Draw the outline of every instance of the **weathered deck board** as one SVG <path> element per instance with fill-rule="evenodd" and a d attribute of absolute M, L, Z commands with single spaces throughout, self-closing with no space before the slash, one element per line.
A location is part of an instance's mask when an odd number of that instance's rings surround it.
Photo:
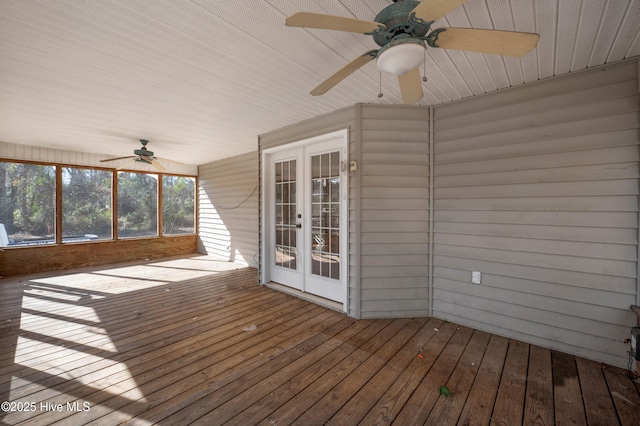
<path fill-rule="evenodd" d="M 362 387 L 341 409 L 327 424 L 356 424 L 363 419 L 382 395 L 397 378 L 418 355 L 420 350 L 431 338 L 433 334 L 433 324 L 440 324 L 433 320 L 427 321 L 423 319 L 414 320 L 419 329 L 412 339 L 405 344 L 388 362 L 385 367 L 380 369 L 377 374 Z"/>
<path fill-rule="evenodd" d="M 491 425 L 504 426 L 517 425 L 522 423 L 524 408 L 525 395 L 527 380 L 527 373 L 529 358 L 529 345 L 518 341 L 510 341 L 508 350 L 492 416 Z"/>
<path fill-rule="evenodd" d="M 443 324 L 441 320 L 436 320 L 433 332 L 430 339 L 420 350 L 417 356 L 386 391 L 376 404 L 363 419 L 362 424 L 390 424 L 395 418 L 432 366 L 447 343 L 451 339 L 456 327 L 453 323 L 447 323 Z"/>
<path fill-rule="evenodd" d="M 450 379 L 446 384 L 447 388 L 451 392 L 451 397 L 440 397 L 430 414 L 426 422 L 428 424 L 455 424 L 459 417 L 469 396 L 470 391 L 486 349 L 490 335 L 479 331 L 474 333 L 457 365 Z"/>
<path fill-rule="evenodd" d="M 621 425 L 626 426 L 637 425 L 640 421 L 638 417 L 640 410 L 640 395 L 638 392 L 638 386 L 640 383 L 634 384 L 628 375 L 624 372 L 618 369 L 603 368 L 603 370 L 607 384 L 611 394 Z"/>
<path fill-rule="evenodd" d="M 0 413 L 0 422 L 8 425 L 157 424 L 301 425 L 328 424 L 476 424 L 509 425 L 529 423 L 548 424 L 635 424 L 640 401 L 639 383 L 621 369 L 463 327 L 434 318 L 355 320 L 335 311 L 256 285 L 256 270 L 213 261 L 205 256 L 192 256 L 147 264 L 132 264 L 2 279 L 0 290 L 0 400 L 29 404 L 33 409 Z M 446 384 L 452 396 L 441 396 L 437 389 Z"/>
<path fill-rule="evenodd" d="M 581 385 L 587 420 L 589 424 L 600 425 L 615 425 L 619 424 L 618 417 L 601 368 L 599 364 L 593 361 L 577 358 L 576 363 Z"/>
<path fill-rule="evenodd" d="M 403 425 L 424 424 L 433 407 L 441 396 L 439 390 L 439 388 L 448 382 L 452 372 L 466 347 L 474 330 L 464 327 L 457 327 L 450 341 L 440 354 L 433 366 L 416 389 L 402 409 L 394 421 L 394 424 Z"/>
<path fill-rule="evenodd" d="M 552 351 L 553 382 L 554 392 L 555 420 L 557 425 L 586 424 L 586 420 L 575 359 L 572 356 L 554 351 Z"/>
<path fill-rule="evenodd" d="M 503 371 L 504 363 L 508 345 L 508 339 L 498 336 L 492 335 L 487 348 L 465 404 L 464 409 L 459 420 L 459 424 L 468 425 L 486 425 L 490 424 L 491 416 L 495 402 L 501 375 Z"/>
<path fill-rule="evenodd" d="M 375 376 L 386 365 L 388 371 L 393 368 L 393 357 L 413 338 L 425 321 L 422 319 L 410 321 L 405 321 L 401 329 L 388 339 L 386 339 L 386 343 L 340 383 L 332 389 L 331 394 L 326 396 L 298 419 L 297 424 L 308 424 L 312 421 L 317 421 L 328 424 L 354 424 L 355 420 L 353 413 L 349 413 L 349 401 L 354 406 L 361 405 L 363 399 L 369 401 L 375 397 L 375 392 L 370 393 L 365 390 L 365 386 L 372 383 Z M 329 418 L 334 422 L 328 422 Z"/>
<path fill-rule="evenodd" d="M 245 425 L 256 419 L 264 419 L 283 405 L 287 403 L 294 397 L 306 389 L 320 377 L 352 353 L 380 330 L 383 323 L 378 321 L 367 320 L 359 322 L 342 335 L 337 336 L 337 341 L 340 345 L 304 370 L 294 375 L 284 371 L 286 381 L 269 393 L 262 394 L 260 399 L 230 420 L 230 424 Z M 296 411 L 295 404 L 289 404 L 292 412 Z M 247 393 L 253 393 L 252 389 L 248 389 Z M 267 381 L 273 381 L 273 378 L 268 378 Z M 308 399 L 312 404 L 313 399 Z"/>
<path fill-rule="evenodd" d="M 359 349 L 352 356 L 347 358 L 318 380 L 322 383 L 323 395 L 317 398 L 314 404 L 304 410 L 292 424 L 305 425 L 316 423 L 323 424 L 347 402 L 373 374 L 379 367 L 379 363 L 388 361 L 389 354 L 397 351 L 400 346 L 408 340 L 407 333 L 401 333 L 409 320 L 405 319 L 395 319 L 391 323 Z M 333 385 L 330 390 L 326 383 Z M 289 419 L 283 419 L 286 423 Z"/>
<path fill-rule="evenodd" d="M 525 410 L 523 422 L 524 425 L 554 425 L 553 394 L 552 372 L 551 353 L 549 349 L 534 346 L 530 346 L 530 353 L 525 404 Z"/>

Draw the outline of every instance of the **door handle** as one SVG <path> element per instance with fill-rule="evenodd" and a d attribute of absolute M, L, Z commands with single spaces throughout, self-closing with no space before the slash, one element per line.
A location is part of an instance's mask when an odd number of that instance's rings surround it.
<path fill-rule="evenodd" d="M 297 229 L 301 229 L 302 228 L 302 224 L 301 223 L 297 223 L 296 226 Z"/>

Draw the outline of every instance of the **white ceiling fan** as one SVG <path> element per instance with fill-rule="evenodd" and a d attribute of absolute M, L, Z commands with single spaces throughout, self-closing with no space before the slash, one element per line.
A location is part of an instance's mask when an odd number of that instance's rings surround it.
<path fill-rule="evenodd" d="M 540 36 L 534 33 L 466 28 L 441 28 L 432 30 L 430 25 L 468 0 L 424 0 L 420 2 L 407 0 L 394 0 L 394 3 L 386 7 L 371 21 L 307 12 L 299 12 L 287 18 L 285 25 L 292 27 L 299 27 L 334 30 L 360 33 L 372 36 L 381 49 L 368 51 L 346 65 L 315 88 L 309 93 L 315 96 L 322 95 L 367 63 L 376 58 L 379 70 L 397 75 L 402 96 L 403 102 L 409 104 L 417 102 L 423 98 L 422 83 L 419 73 L 419 66 L 423 63 L 426 45 L 432 48 L 452 49 L 517 57 L 523 56 L 535 47 Z"/>

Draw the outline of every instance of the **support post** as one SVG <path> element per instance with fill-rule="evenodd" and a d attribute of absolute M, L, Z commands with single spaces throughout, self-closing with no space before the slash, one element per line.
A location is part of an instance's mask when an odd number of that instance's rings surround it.
<path fill-rule="evenodd" d="M 433 317 L 433 294 L 434 280 L 433 273 L 434 269 L 433 265 L 434 255 L 433 256 L 434 238 L 433 234 L 434 230 L 434 157 L 434 109 L 432 105 L 429 108 L 429 190 L 429 224 L 428 247 L 428 272 L 429 316 Z"/>

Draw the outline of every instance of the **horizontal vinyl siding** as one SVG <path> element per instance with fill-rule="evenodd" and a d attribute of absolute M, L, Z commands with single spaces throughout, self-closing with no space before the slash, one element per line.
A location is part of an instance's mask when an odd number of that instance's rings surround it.
<path fill-rule="evenodd" d="M 11 159 L 27 161 L 51 163 L 58 163 L 68 165 L 72 165 L 107 168 L 116 168 L 127 160 L 109 162 L 100 162 L 102 160 L 114 157 L 115 155 L 106 155 L 46 148 L 33 146 L 0 142 L 0 159 Z M 181 165 L 177 163 L 166 163 L 161 160 L 165 169 L 163 173 L 186 175 L 197 175 L 197 166 L 189 165 Z M 130 169 L 138 169 L 142 171 L 154 172 L 157 170 L 152 166 L 136 164 L 130 165 Z M 138 147 L 133 140 L 131 150 Z"/>
<path fill-rule="evenodd" d="M 258 193 L 257 152 L 253 152 L 199 166 L 199 232 L 198 251 L 224 260 L 233 261 L 257 267 L 258 241 Z"/>
<path fill-rule="evenodd" d="M 266 134 L 260 135 L 259 140 L 259 147 L 260 151 L 326 134 L 347 128 L 353 129 L 355 122 L 355 107 L 349 107 L 332 113 L 301 122 Z M 350 135 L 350 142 L 352 141 Z"/>
<path fill-rule="evenodd" d="M 434 316 L 623 367 L 628 361 L 624 341 L 636 319 L 628 308 L 637 301 L 638 219 L 638 130 L 639 126 L 638 73 L 636 62 L 628 62 L 558 78 L 435 108 L 434 245 Z M 482 271 L 482 284 L 471 284 L 471 271 Z"/>
<path fill-rule="evenodd" d="M 398 107 L 362 105 L 361 175 L 361 317 L 366 318 L 427 316 L 429 308 L 428 282 L 429 200 L 429 109 L 424 107 Z"/>

